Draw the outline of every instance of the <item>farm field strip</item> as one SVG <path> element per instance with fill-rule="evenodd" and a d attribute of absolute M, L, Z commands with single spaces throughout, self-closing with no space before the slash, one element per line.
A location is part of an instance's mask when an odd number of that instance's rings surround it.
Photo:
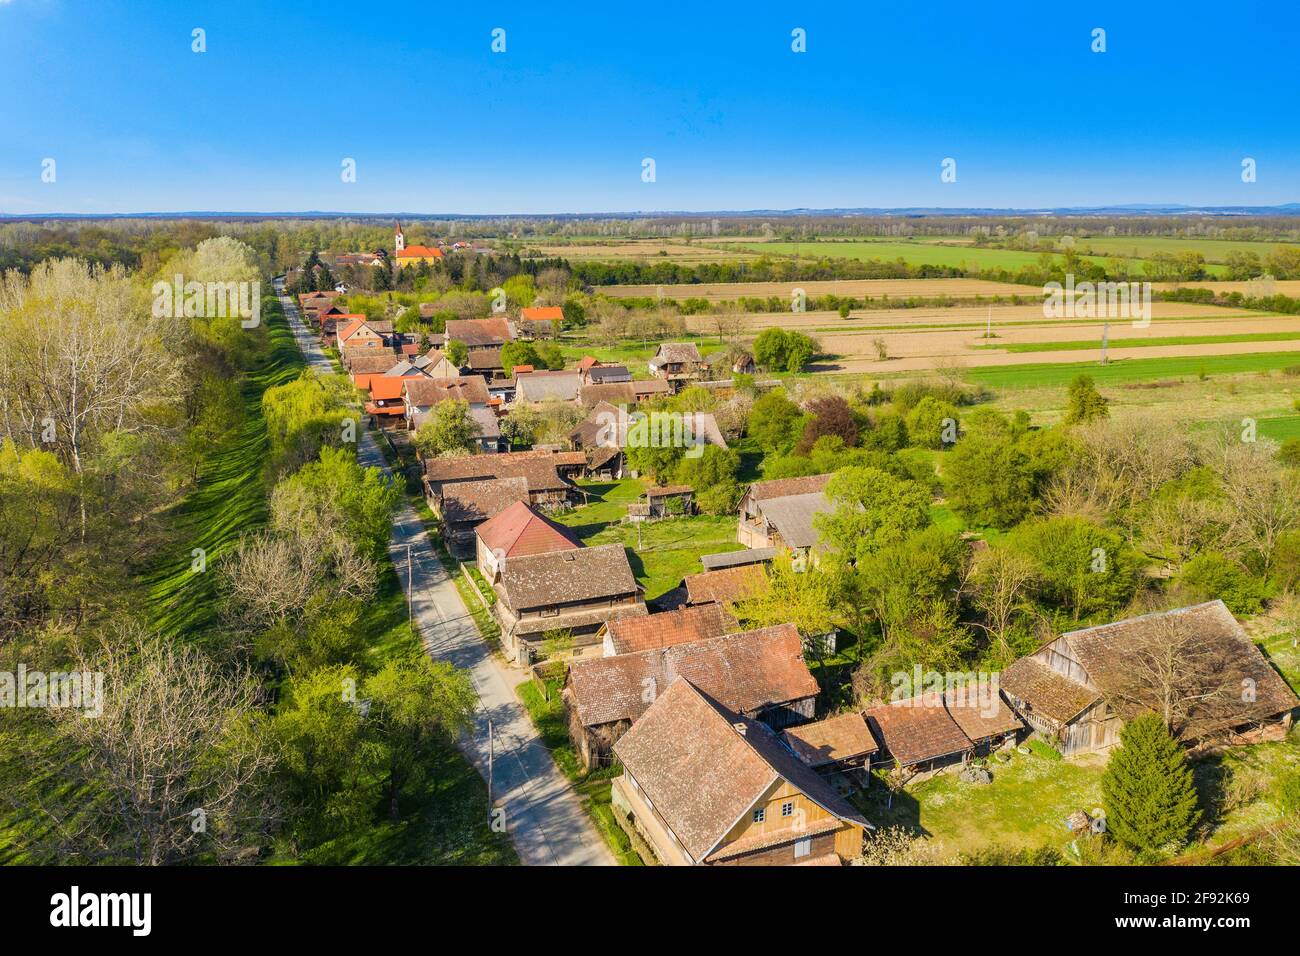
<path fill-rule="evenodd" d="M 1221 344 L 1249 342 L 1289 341 L 1300 340 L 1300 331 L 1271 333 L 1264 332 L 1220 335 L 1184 336 L 1161 336 L 1147 339 L 1136 337 L 1111 338 L 1108 345 L 1113 349 L 1124 349 L 1145 346 L 1159 346 Z M 1099 348 L 1099 341 L 1089 340 L 1011 343 L 1000 345 L 978 345 L 973 347 L 980 349 L 1001 349 L 1010 353 L 1083 350 Z"/>
<path fill-rule="evenodd" d="M 1128 357 L 1102 365 L 1097 362 L 1064 361 L 999 365 L 988 364 L 965 369 L 965 375 L 971 381 L 997 388 L 1065 387 L 1077 374 L 1086 373 L 1099 385 L 1149 381 L 1157 382 L 1208 375 L 1236 374 L 1273 371 L 1300 363 L 1295 350 L 1264 353 L 1245 351 L 1234 354 L 1169 355 L 1156 357 Z"/>
<path fill-rule="evenodd" d="M 789 299 L 795 288 L 801 288 L 810 297 L 832 294 L 841 296 L 868 297 L 933 297 L 951 295 L 956 297 L 1025 295 L 1039 297 L 1044 293 L 1040 287 L 964 278 L 934 278 L 930 279 L 876 279 L 781 281 L 652 285 L 613 285 L 596 287 L 595 291 L 613 297 L 659 297 L 677 300 L 700 297 L 711 302 L 732 300 L 742 297 L 760 297 L 777 296 Z"/>

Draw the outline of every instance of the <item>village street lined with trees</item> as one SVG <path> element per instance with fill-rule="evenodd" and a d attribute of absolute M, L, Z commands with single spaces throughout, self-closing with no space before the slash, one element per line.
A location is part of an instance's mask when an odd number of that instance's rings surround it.
<path fill-rule="evenodd" d="M 516 572 L 453 556 L 447 487 L 429 479 L 449 463 L 496 459 L 476 481 L 535 482 L 532 461 L 560 459 L 599 408 L 581 396 L 621 395 L 657 378 L 671 385 L 632 403 L 649 415 L 706 416 L 717 433 L 699 447 L 642 441 L 636 424 L 622 434 L 616 473 L 597 476 L 589 445 L 553 508 L 524 492 L 527 527 L 563 552 L 616 547 L 651 631 L 668 635 L 712 605 L 732 624 L 635 653 L 714 653 L 735 636 L 794 627 L 814 689 L 810 727 L 860 714 L 877 747 L 870 764 L 791 786 L 876 829 L 838 859 L 870 863 L 1146 863 L 1177 859 L 1281 863 L 1296 861 L 1297 741 L 1285 713 L 1300 681 L 1300 478 L 1293 446 L 1256 434 L 1254 417 L 1150 415 L 1099 369 L 1065 378 L 1041 408 L 949 368 L 929 374 L 846 379 L 807 374 L 821 347 L 800 330 L 750 330 L 722 319 L 711 336 L 686 333 L 678 309 L 601 297 L 586 264 L 449 240 L 421 223 L 418 247 L 444 250 L 430 263 L 341 264 L 321 250 L 359 255 L 370 241 L 329 226 L 238 226 L 230 237 L 170 224 L 103 243 L 90 225 L 72 243 L 97 241 L 105 266 L 72 257 L 17 264 L 0 292 L 0 516 L 0 638 L 9 668 L 103 672 L 104 718 L 35 707 L 5 714 L 0 855 L 11 863 L 609 863 L 667 856 L 630 780 L 654 781 L 666 757 L 647 742 L 655 729 L 702 705 L 662 686 L 607 741 L 607 763 L 583 769 L 578 677 L 623 656 L 599 651 L 629 627 L 611 617 L 522 639 Z M 937 753 L 909 766 L 905 737 L 875 716 L 911 674 L 1020 674 L 1001 706 L 1016 739 L 971 747 L 950 770 Z M 1023 675 L 1048 648 L 1082 646 L 1109 625 L 1128 628 L 1128 666 L 1142 686 L 1093 673 L 1112 714 L 1105 748 L 1075 754 L 1069 713 L 1053 731 L 1030 720 Z M 342 334 L 371 331 L 393 361 L 446 359 L 455 391 L 416 411 L 404 387 L 399 419 L 383 418 L 377 372 L 363 373 Z M 287 265 L 285 296 L 262 295 L 258 323 L 238 314 L 158 314 L 156 282 L 269 284 Z M 1218 603 L 1242 632 L 1205 648 L 1138 624 Z M 1208 675 L 1244 669 L 1278 710 L 1240 709 Z M 529 333 L 493 346 L 470 338 L 504 317 Z M 694 594 L 719 576 L 752 580 L 713 601 Z M 1256 387 L 1246 376 L 1222 382 L 1229 402 Z M 520 382 L 546 383 L 547 398 L 519 401 Z M 1230 732 L 1229 746 L 1205 746 L 1207 724 Z M 737 722 L 766 719 L 723 699 Z M 328 333 L 320 303 L 344 317 Z M 547 596 L 558 605 L 586 599 L 560 590 Z M 698 364 L 675 380 L 678 356 Z M 1281 371 L 1266 386 L 1294 390 Z M 771 768 L 789 757 L 758 751 Z"/>

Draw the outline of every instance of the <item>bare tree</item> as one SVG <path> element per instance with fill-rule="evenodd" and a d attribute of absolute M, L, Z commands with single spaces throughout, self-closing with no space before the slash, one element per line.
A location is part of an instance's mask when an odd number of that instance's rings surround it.
<path fill-rule="evenodd" d="M 58 860 L 159 865 L 201 861 L 234 862 L 249 860 L 264 843 L 277 814 L 266 782 L 275 758 L 258 729 L 257 685 L 248 672 L 225 670 L 201 652 L 185 645 L 167 642 L 134 625 L 103 641 L 93 658 L 80 661 L 82 669 L 103 674 L 102 715 L 87 719 L 80 710 L 51 710 L 59 734 L 66 745 L 33 756 L 43 765 L 33 778 L 59 779 L 64 786 L 26 790 L 13 801 L 47 822 L 35 850 L 57 855 Z"/>
<path fill-rule="evenodd" d="M 996 642 L 1002 661 L 1009 661 L 1013 655 L 1008 636 L 1016 616 L 1029 607 L 1029 601 L 1040 575 L 1033 561 L 1019 552 L 1007 548 L 991 547 L 976 554 L 967 583 L 973 603 L 988 620 L 983 626 Z"/>

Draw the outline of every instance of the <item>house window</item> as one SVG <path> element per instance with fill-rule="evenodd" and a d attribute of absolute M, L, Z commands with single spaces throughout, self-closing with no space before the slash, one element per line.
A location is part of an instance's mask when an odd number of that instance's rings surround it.
<path fill-rule="evenodd" d="M 801 857 L 808 856 L 811 852 L 812 843 L 811 838 L 805 838 L 796 842 L 794 846 L 794 856 L 796 859 Z"/>
<path fill-rule="evenodd" d="M 753 822 L 757 824 L 763 823 L 765 819 L 765 808 L 761 808 L 753 811 Z"/>
<path fill-rule="evenodd" d="M 781 807 L 781 817 L 788 817 L 793 814 L 794 806 L 793 800 L 788 802 L 784 802 Z"/>

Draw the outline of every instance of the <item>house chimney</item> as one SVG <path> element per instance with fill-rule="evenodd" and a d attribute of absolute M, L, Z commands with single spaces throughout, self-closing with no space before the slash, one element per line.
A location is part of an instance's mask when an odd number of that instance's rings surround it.
<path fill-rule="evenodd" d="M 747 726 L 743 721 L 738 721 L 733 723 L 733 727 L 740 736 L 745 737 Z"/>

